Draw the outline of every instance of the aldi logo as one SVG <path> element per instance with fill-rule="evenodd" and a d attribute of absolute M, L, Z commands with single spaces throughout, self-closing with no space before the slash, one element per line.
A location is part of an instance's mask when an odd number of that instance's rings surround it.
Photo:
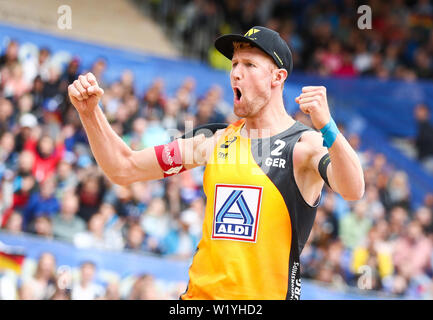
<path fill-rule="evenodd" d="M 252 242 L 256 242 L 257 233 L 259 218 L 262 193 L 262 187 L 254 186 L 217 184 L 215 188 L 214 216 L 213 223 L 212 239 L 224 239 L 245 241 Z"/>

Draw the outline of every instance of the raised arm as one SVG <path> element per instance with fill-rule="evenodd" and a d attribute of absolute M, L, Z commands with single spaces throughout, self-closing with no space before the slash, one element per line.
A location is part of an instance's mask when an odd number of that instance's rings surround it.
<path fill-rule="evenodd" d="M 69 96 L 72 103 L 78 112 L 82 123 L 87 135 L 92 152 L 97 163 L 106 175 L 113 183 L 121 185 L 127 185 L 138 181 L 142 181 L 160 179 L 166 176 L 160 164 L 161 158 L 158 160 L 157 150 L 163 150 L 151 147 L 138 151 L 132 150 L 117 134 L 111 127 L 101 109 L 98 105 L 100 99 L 104 92 L 102 88 L 99 87 L 95 77 L 91 72 L 81 76 L 68 87 Z M 206 139 L 203 135 L 188 139 L 180 139 L 178 142 L 178 151 L 182 160 L 182 164 L 185 169 L 190 169 L 200 165 L 204 165 L 206 161 L 202 157 L 202 148 L 210 143 L 210 139 Z M 192 156 L 188 154 L 188 150 L 193 150 L 194 154 Z"/>
<path fill-rule="evenodd" d="M 306 136 L 307 143 L 310 156 L 308 162 L 309 167 L 316 172 L 318 177 L 321 176 L 327 178 L 329 184 L 332 189 L 340 194 L 345 200 L 358 200 L 363 196 L 365 186 L 363 172 L 360 162 L 357 155 L 343 135 L 339 133 L 331 117 L 328 106 L 325 87 L 311 87 L 304 87 L 300 96 L 296 98 L 296 102 L 300 104 L 300 109 L 305 113 L 309 115 L 314 126 L 318 129 L 324 132 L 325 143 L 327 147 L 322 146 L 323 139 L 321 133 L 313 133 Z M 323 157 L 329 152 L 329 160 Z M 319 171 L 322 167 L 322 173 Z M 327 133 L 328 126 L 330 128 Z"/>

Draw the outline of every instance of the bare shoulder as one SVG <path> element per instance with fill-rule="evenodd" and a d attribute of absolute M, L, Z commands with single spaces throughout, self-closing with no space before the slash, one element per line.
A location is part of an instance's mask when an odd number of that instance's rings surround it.
<path fill-rule="evenodd" d="M 193 156 L 193 161 L 194 165 L 190 167 L 193 167 L 203 165 L 207 163 L 217 143 L 221 138 L 224 134 L 226 130 L 224 129 L 218 129 L 213 135 L 209 137 L 205 137 L 204 134 L 200 134 L 192 138 L 192 146 L 193 148 L 192 152 Z"/>
<path fill-rule="evenodd" d="M 323 141 L 322 134 L 316 131 L 312 130 L 303 133 L 298 143 L 302 143 L 307 144 L 305 145 L 314 149 L 315 148 L 322 147 Z"/>
<path fill-rule="evenodd" d="M 325 154 L 326 154 L 327 150 L 323 145 L 323 139 L 321 133 L 314 131 L 305 131 L 302 135 L 298 142 L 296 144 L 293 152 L 293 157 L 294 165 L 300 167 L 311 167 L 316 158 Z"/>
<path fill-rule="evenodd" d="M 205 146 L 210 147 L 208 148 L 213 148 L 216 144 L 226 132 L 228 130 L 224 129 L 218 129 L 212 136 L 201 140 L 201 143 Z"/>
<path fill-rule="evenodd" d="M 296 144 L 294 152 L 299 153 L 301 152 L 307 156 L 311 156 L 312 155 L 316 152 L 320 151 L 324 149 L 323 144 L 323 140 L 322 136 L 319 132 L 315 131 L 307 131 L 302 134 L 302 135 L 299 140 Z"/>

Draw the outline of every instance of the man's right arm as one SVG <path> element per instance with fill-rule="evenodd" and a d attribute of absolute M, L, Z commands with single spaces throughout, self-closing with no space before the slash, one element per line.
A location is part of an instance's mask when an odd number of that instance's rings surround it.
<path fill-rule="evenodd" d="M 163 178 L 163 173 L 158 163 L 153 147 L 137 151 L 132 150 L 117 134 L 111 127 L 101 109 L 98 106 L 92 113 L 79 114 L 82 123 L 87 135 L 92 152 L 97 163 L 106 175 L 113 183 L 121 185 L 128 185 L 134 182 L 158 179 Z"/>
<path fill-rule="evenodd" d="M 85 75 L 82 75 L 68 87 L 69 96 L 73 105 L 77 110 L 82 123 L 87 135 L 92 152 L 97 163 L 106 175 L 113 183 L 121 185 L 127 185 L 139 181 L 144 181 L 164 178 L 164 174 L 157 157 L 154 146 L 138 151 L 132 150 L 117 134 L 111 127 L 101 109 L 98 105 L 100 98 L 104 92 L 98 85 L 95 77 L 91 72 Z M 189 139 L 179 139 L 178 144 L 183 166 L 187 169 L 191 169 L 198 166 L 205 164 L 204 151 L 221 133 L 221 132 L 213 138 L 206 139 L 203 134 Z"/>

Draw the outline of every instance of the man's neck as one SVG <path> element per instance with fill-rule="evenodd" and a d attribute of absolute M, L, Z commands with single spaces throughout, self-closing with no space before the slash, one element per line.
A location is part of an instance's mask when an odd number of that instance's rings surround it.
<path fill-rule="evenodd" d="M 246 137 L 253 138 L 263 138 L 275 135 L 287 129 L 293 125 L 296 121 L 288 114 L 284 107 L 283 102 L 281 98 L 281 101 L 272 102 L 267 105 L 260 110 L 257 114 L 252 117 L 247 117 L 245 124 L 241 131 L 241 135 Z"/>

